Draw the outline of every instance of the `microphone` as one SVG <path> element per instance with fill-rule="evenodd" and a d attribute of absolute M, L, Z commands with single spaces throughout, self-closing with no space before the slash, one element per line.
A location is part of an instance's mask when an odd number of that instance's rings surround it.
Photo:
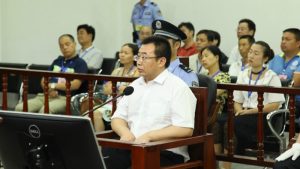
<path fill-rule="evenodd" d="M 131 86 L 127 86 L 124 90 L 122 94 L 118 95 L 115 97 L 111 99 L 110 99 L 107 101 L 97 106 L 96 106 L 91 110 L 89 110 L 83 113 L 81 116 L 85 116 L 91 112 L 92 112 L 101 107 L 107 104 L 108 103 L 113 101 L 122 96 L 126 96 L 130 95 L 134 92 L 134 88 Z"/>

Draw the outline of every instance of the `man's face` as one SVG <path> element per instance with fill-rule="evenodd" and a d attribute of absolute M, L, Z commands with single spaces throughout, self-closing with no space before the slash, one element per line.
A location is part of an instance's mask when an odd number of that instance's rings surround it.
<path fill-rule="evenodd" d="M 284 32 L 286 33 L 283 33 L 281 44 L 281 49 L 284 53 L 289 52 L 291 52 L 296 51 L 300 49 L 300 41 L 297 41 L 295 36 L 294 34 L 289 32 Z"/>
<path fill-rule="evenodd" d="M 140 75 L 144 77 L 145 81 L 150 81 L 154 79 L 165 69 L 166 60 L 167 59 L 163 57 L 161 58 L 156 58 L 156 56 L 154 53 L 155 48 L 154 44 L 145 44 L 144 46 L 143 44 L 139 50 L 139 58 L 137 61 L 137 67 Z"/>
<path fill-rule="evenodd" d="M 147 38 L 151 36 L 152 36 L 152 28 L 147 26 L 143 26 L 145 27 L 142 27 L 139 33 L 140 42 L 141 41 L 142 41 Z"/>
<path fill-rule="evenodd" d="M 253 30 L 250 30 L 248 24 L 249 23 L 243 22 L 239 24 L 237 30 L 237 34 L 238 38 L 239 38 L 244 35 L 252 35 L 252 37 L 254 33 Z"/>
<path fill-rule="evenodd" d="M 187 37 L 185 41 L 184 39 L 184 42 L 188 40 L 193 39 L 193 31 L 189 30 L 187 27 L 183 26 L 179 28 L 181 29 L 180 30 L 185 33 Z"/>
<path fill-rule="evenodd" d="M 199 52 L 204 48 L 210 45 L 212 45 L 212 42 L 209 42 L 207 38 L 206 34 L 201 33 L 197 35 L 196 39 L 196 43 L 197 49 Z"/>
<path fill-rule="evenodd" d="M 240 39 L 239 41 L 239 45 L 238 43 L 239 47 L 239 51 L 241 55 L 244 59 L 246 59 L 248 55 L 248 53 L 251 47 L 251 45 L 248 40 L 249 39 L 242 38 L 244 39 Z"/>
<path fill-rule="evenodd" d="M 77 37 L 78 41 L 80 44 L 81 45 L 92 42 L 92 34 L 88 34 L 85 29 L 81 28 L 83 29 L 79 29 L 77 33 Z"/>
<path fill-rule="evenodd" d="M 67 36 L 64 36 L 59 39 L 59 43 L 60 49 L 62 53 L 65 58 L 69 58 L 73 57 L 76 53 L 76 44 L 75 42 L 71 40 L 71 38 Z"/>

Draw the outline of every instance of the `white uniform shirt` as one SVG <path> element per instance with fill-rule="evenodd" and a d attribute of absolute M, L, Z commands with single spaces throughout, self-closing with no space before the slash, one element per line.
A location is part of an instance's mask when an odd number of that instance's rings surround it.
<path fill-rule="evenodd" d="M 257 103 L 258 105 L 257 98 L 257 92 L 252 92 L 250 96 L 250 98 L 248 98 L 248 91 L 239 91 L 235 90 L 233 94 L 234 94 L 234 101 L 243 104 L 242 107 L 247 108 L 257 108 Z M 277 87 L 281 87 L 281 83 L 279 78 L 277 74 L 271 70 L 267 70 L 264 75 L 264 77 L 258 80 L 256 85 L 272 86 Z M 283 94 L 269 93 L 264 93 L 263 98 L 264 96 L 263 105 L 265 105 L 269 103 L 279 102 L 282 104 L 285 100 L 284 96 Z M 247 68 L 239 74 L 237 81 L 237 84 L 249 84 L 249 80 L 250 80 L 249 76 L 250 68 Z M 250 84 L 254 85 L 256 79 L 252 79 Z"/>
<path fill-rule="evenodd" d="M 83 59 L 87 64 L 89 69 L 100 69 L 102 65 L 103 60 L 103 56 L 101 51 L 93 46 L 92 46 L 84 50 L 80 49 L 78 52 L 79 57 Z"/>
<path fill-rule="evenodd" d="M 243 71 L 242 69 L 243 65 L 241 60 L 234 62 L 230 65 L 228 74 L 231 76 L 238 76 L 241 71 Z M 244 67 L 245 70 L 248 66 L 248 65 L 247 63 Z"/>
<path fill-rule="evenodd" d="M 229 64 L 229 65 L 233 63 L 234 62 L 238 61 L 242 59 L 242 56 L 240 54 L 238 45 L 236 45 L 231 51 L 228 59 L 227 64 Z"/>
<path fill-rule="evenodd" d="M 205 74 L 205 76 L 208 72 L 208 70 L 203 67 L 199 61 L 198 56 L 199 54 L 197 53 L 189 57 L 189 68 L 191 68 L 195 73 L 200 74 Z"/>
<path fill-rule="evenodd" d="M 153 80 L 145 83 L 143 76 L 132 82 L 130 86 L 134 87 L 134 92 L 129 96 L 124 96 L 120 101 L 112 118 L 119 118 L 123 119 L 127 122 L 131 132 L 133 133 L 136 138 L 150 131 L 164 128 L 172 125 L 175 126 L 190 128 L 194 128 L 194 122 L 196 103 L 196 98 L 188 86 L 179 78 L 166 70 L 165 70 Z M 168 150 L 184 156 L 185 160 L 189 160 L 189 157 L 186 146 L 172 149 Z"/>

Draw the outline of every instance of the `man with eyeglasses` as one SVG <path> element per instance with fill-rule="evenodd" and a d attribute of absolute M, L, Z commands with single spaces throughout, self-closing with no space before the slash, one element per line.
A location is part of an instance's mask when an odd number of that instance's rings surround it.
<path fill-rule="evenodd" d="M 191 136 L 193 132 L 196 103 L 196 99 L 188 86 L 178 77 L 166 70 L 170 63 L 171 55 L 171 50 L 169 42 L 165 38 L 154 36 L 144 39 L 138 55 L 135 58 L 137 62 L 137 67 L 141 77 L 137 79 L 130 84 L 134 89 L 133 94 L 123 97 L 118 104 L 117 109 L 112 117 L 111 127 L 120 136 L 120 140 L 130 142 L 134 144 L 141 144 L 175 138 L 179 138 Z M 103 148 L 103 155 L 107 169 L 126 169 L 131 166 L 130 150 Z M 165 150 L 160 152 L 160 162 L 161 166 L 167 166 L 180 163 L 189 160 L 189 157 L 186 146 Z"/>
<path fill-rule="evenodd" d="M 160 20 L 156 20 L 152 23 L 152 27 L 155 32 L 154 31 L 154 36 L 161 36 L 165 38 L 169 41 L 171 48 L 172 53 L 171 54 L 171 62 L 169 67 L 168 68 L 169 71 L 180 78 L 189 86 L 198 86 L 198 78 L 196 74 L 189 68 L 182 64 L 177 56 L 177 52 L 179 48 L 181 45 L 181 41 L 186 39 L 188 37 L 181 30 L 174 25 L 166 21 Z"/>

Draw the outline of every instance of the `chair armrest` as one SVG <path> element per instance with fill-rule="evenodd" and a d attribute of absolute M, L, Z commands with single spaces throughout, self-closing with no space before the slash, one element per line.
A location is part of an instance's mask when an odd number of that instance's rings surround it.
<path fill-rule="evenodd" d="M 145 143 L 147 144 L 136 144 L 133 142 L 121 141 L 121 140 L 106 138 L 100 136 L 107 136 L 113 133 L 109 132 L 107 133 L 102 133 L 97 135 L 97 140 L 99 144 L 99 145 L 109 147 L 115 148 L 130 149 L 133 147 L 153 148 L 155 147 L 161 150 L 169 149 L 177 147 L 190 145 L 212 141 L 211 142 L 213 145 L 213 138 L 212 134 L 208 134 L 199 136 L 194 136 L 186 138 L 173 139 L 160 141 Z"/>
<path fill-rule="evenodd" d="M 272 124 L 272 121 L 275 116 L 279 114 L 289 113 L 289 109 L 280 109 L 278 110 L 273 111 L 269 113 L 268 113 L 266 117 L 267 121 L 267 123 L 273 135 L 279 140 L 280 144 L 280 151 L 281 153 L 285 150 L 286 146 L 284 139 L 284 138 L 281 137 L 281 134 L 283 133 L 279 133 L 277 132 Z M 285 125 L 283 126 L 283 130 L 284 132 Z"/>
<path fill-rule="evenodd" d="M 109 138 L 107 139 L 112 138 L 118 137 L 117 136 L 117 134 L 112 130 L 105 130 L 107 131 L 96 132 L 95 134 L 97 138 Z"/>

